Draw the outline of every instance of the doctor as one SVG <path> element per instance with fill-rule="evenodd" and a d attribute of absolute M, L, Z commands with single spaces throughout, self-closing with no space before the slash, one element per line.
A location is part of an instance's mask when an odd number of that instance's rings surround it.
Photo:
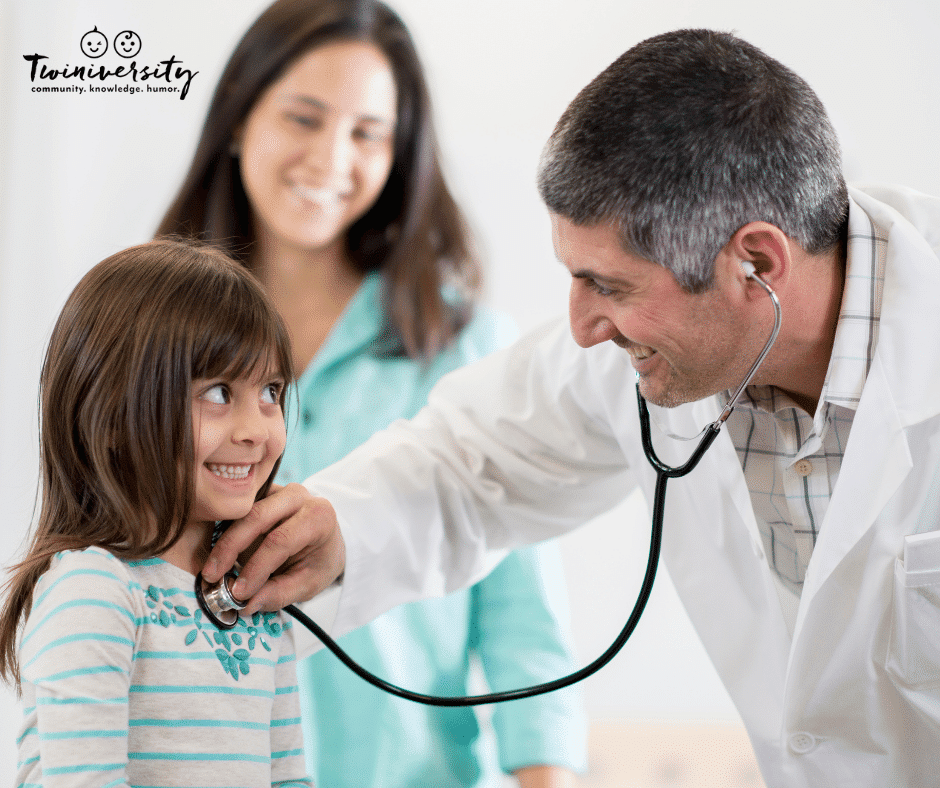
<path fill-rule="evenodd" d="M 766 292 L 746 276 L 740 262 L 749 261 L 782 302 L 783 322 L 778 340 L 711 449 L 690 476 L 669 485 L 662 555 L 700 636 L 741 713 L 769 788 L 935 786 L 940 769 L 940 314 L 940 201 L 903 189 L 846 189 L 837 140 L 820 101 L 803 80 L 756 48 L 728 34 L 686 29 L 644 41 L 623 55 L 574 98 L 546 146 L 539 172 L 539 190 L 550 211 L 557 258 L 571 272 L 570 323 L 545 327 L 498 355 L 443 379 L 416 420 L 395 425 L 307 483 L 317 497 L 294 485 L 262 502 L 218 543 L 204 574 L 213 581 L 256 536 L 269 532 L 234 590 L 255 610 L 310 597 L 342 574 L 335 632 L 347 631 L 399 603 L 473 582 L 492 564 L 492 551 L 561 534 L 617 503 L 638 483 L 650 501 L 655 477 L 641 450 L 634 379 L 652 407 L 656 450 L 665 462 L 681 465 L 692 447 L 664 434 L 694 435 L 714 418 L 754 361 L 771 331 L 773 314 Z"/>

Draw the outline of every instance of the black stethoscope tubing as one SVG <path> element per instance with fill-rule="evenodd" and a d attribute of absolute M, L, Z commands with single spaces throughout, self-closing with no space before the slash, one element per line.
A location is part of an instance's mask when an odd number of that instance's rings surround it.
<path fill-rule="evenodd" d="M 652 446 L 648 408 L 637 386 L 642 442 L 648 460 L 656 471 L 657 479 L 654 496 L 649 553 L 643 581 L 629 618 L 617 637 L 604 653 L 583 668 L 558 679 L 520 689 L 495 692 L 471 696 L 436 696 L 413 692 L 384 680 L 359 665 L 314 621 L 294 605 L 288 605 L 282 610 L 308 629 L 349 669 L 368 683 L 392 695 L 427 705 L 446 707 L 462 707 L 518 700 L 554 691 L 579 682 L 597 672 L 614 658 L 631 636 L 642 615 L 652 590 L 660 557 L 667 479 L 685 476 L 695 467 L 717 435 L 720 429 L 719 423 L 709 425 L 694 452 L 684 465 L 676 467 L 667 466 L 658 459 Z M 205 614 L 220 628 L 231 628 L 237 619 L 237 613 L 223 621 L 207 602 L 207 587 L 199 576 L 196 582 L 196 596 Z M 223 579 L 222 589 L 228 600 L 227 587 Z"/>
<path fill-rule="evenodd" d="M 761 353 L 717 420 L 706 427 L 698 444 L 687 461 L 681 466 L 668 466 L 659 459 L 652 444 L 649 410 L 637 384 L 636 390 L 643 451 L 657 477 L 653 499 L 649 554 L 643 581 L 629 618 L 617 637 L 604 653 L 583 668 L 558 679 L 524 688 L 469 696 L 436 696 L 413 692 L 388 682 L 359 665 L 314 621 L 293 604 L 282 609 L 308 629 L 349 669 L 368 683 L 390 694 L 426 705 L 446 707 L 463 707 L 517 700 L 558 690 L 579 682 L 597 672 L 614 658 L 631 636 L 642 615 L 652 591 L 661 551 L 667 480 L 685 476 L 695 468 L 719 433 L 722 425 L 731 412 L 737 399 L 754 374 L 773 344 L 779 331 L 781 320 L 780 305 L 774 292 L 754 271 L 751 265 L 748 275 L 764 288 L 773 302 L 775 313 L 774 328 Z M 235 624 L 223 624 L 206 603 L 207 590 L 201 578 L 196 578 L 196 596 L 204 612 L 220 627 L 229 628 Z M 224 578 L 221 585 L 227 595 Z"/>
<path fill-rule="evenodd" d="M 637 391 L 643 448 L 647 458 L 658 475 L 654 495 L 649 554 L 643 581 L 632 611 L 623 629 L 606 651 L 588 665 L 562 678 L 525 688 L 470 696 L 443 697 L 416 693 L 385 681 L 360 666 L 318 625 L 293 604 L 283 609 L 306 627 L 345 665 L 361 678 L 376 687 L 399 697 L 427 705 L 453 707 L 480 705 L 521 699 L 557 690 L 574 684 L 594 674 L 612 660 L 631 636 L 642 615 L 651 594 L 657 570 L 661 547 L 667 479 L 682 477 L 692 471 L 719 433 L 721 424 L 717 422 L 709 425 L 694 452 L 686 463 L 677 467 L 667 466 L 659 460 L 652 445 L 649 412 L 637 385 Z"/>
<path fill-rule="evenodd" d="M 721 424 L 717 422 L 709 425 L 689 460 L 681 466 L 671 467 L 660 461 L 652 445 L 649 411 L 637 385 L 637 392 L 643 448 L 647 458 L 657 475 L 653 504 L 649 554 L 643 581 L 632 611 L 623 629 L 606 651 L 588 665 L 562 678 L 520 689 L 469 696 L 448 697 L 427 695 L 410 691 L 381 679 L 359 665 L 317 624 L 293 604 L 283 609 L 311 631 L 340 661 L 361 678 L 376 687 L 395 696 L 427 705 L 450 707 L 460 707 L 495 703 L 526 698 L 560 689 L 576 683 L 594 674 L 611 661 L 630 638 L 643 613 L 652 591 L 660 556 L 665 505 L 666 484 L 668 479 L 682 477 L 693 470 L 719 433 Z"/>

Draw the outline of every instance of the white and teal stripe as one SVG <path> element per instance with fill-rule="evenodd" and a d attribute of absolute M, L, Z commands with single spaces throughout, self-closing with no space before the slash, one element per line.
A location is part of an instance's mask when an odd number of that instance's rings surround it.
<path fill-rule="evenodd" d="M 274 614 L 256 615 L 229 632 L 221 632 L 205 619 L 195 601 L 192 576 L 158 558 L 125 563 L 101 549 L 60 553 L 38 585 L 20 649 L 23 678 L 24 720 L 19 739 L 18 788 L 71 786 L 78 783 L 108 786 L 210 788 L 269 785 L 290 788 L 312 785 L 305 777 L 291 627 Z"/>

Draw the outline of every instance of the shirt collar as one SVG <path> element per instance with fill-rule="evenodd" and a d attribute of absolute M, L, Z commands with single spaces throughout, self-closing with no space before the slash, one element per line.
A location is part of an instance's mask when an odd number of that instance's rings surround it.
<path fill-rule="evenodd" d="M 813 420 L 815 433 L 823 434 L 828 406 L 835 405 L 856 410 L 868 374 L 877 341 L 881 309 L 886 253 L 887 235 L 850 197 L 845 281 L 831 357 L 819 402 Z M 738 405 L 777 413 L 796 406 L 792 399 L 774 386 L 747 386 Z M 725 392 L 721 398 L 726 403 L 732 392 Z"/>
<path fill-rule="evenodd" d="M 382 277 L 378 272 L 374 272 L 367 275 L 332 328 L 326 340 L 300 377 L 298 384 L 302 387 L 315 378 L 327 368 L 352 355 L 357 354 L 377 340 L 383 331 L 384 323 L 384 311 L 381 304 L 382 290 Z"/>
<path fill-rule="evenodd" d="M 822 401 L 856 410 L 868 375 L 878 338 L 885 270 L 887 243 L 887 232 L 876 225 L 868 215 L 850 198 L 846 272 L 842 302 L 829 366 L 821 395 Z"/>

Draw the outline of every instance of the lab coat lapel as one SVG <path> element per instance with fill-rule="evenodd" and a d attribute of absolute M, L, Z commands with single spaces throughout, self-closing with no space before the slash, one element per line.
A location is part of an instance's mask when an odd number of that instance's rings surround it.
<path fill-rule="evenodd" d="M 935 349 L 940 330 L 940 311 L 936 295 L 940 290 L 940 263 L 928 243 L 895 209 L 854 189 L 851 195 L 876 224 L 888 231 L 887 256 L 878 343 L 855 417 L 837 483 L 806 575 L 794 637 L 798 637 L 812 601 L 843 559 L 872 525 L 912 468 L 912 460 L 905 430 L 940 412 L 940 394 L 935 383 L 940 377 L 940 356 Z"/>
<path fill-rule="evenodd" d="M 912 468 L 911 454 L 880 356 L 876 354 L 855 417 L 840 472 L 840 479 L 851 480 L 851 484 L 836 484 L 805 579 L 795 633 L 798 636 L 806 610 L 825 581 L 870 527 Z"/>

